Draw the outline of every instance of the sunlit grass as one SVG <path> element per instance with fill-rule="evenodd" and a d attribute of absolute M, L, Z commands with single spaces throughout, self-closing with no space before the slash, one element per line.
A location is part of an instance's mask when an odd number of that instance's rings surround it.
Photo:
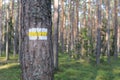
<path fill-rule="evenodd" d="M 20 63 L 19 65 L 17 58 L 19 57 L 17 56 L 10 55 L 10 60 L 6 61 L 5 56 L 6 55 L 2 55 L 0 58 L 0 80 L 20 80 L 20 74 L 21 70 L 20 72 L 20 65 L 19 67 Z"/>
<path fill-rule="evenodd" d="M 20 80 L 20 71 L 21 73 L 20 69 L 19 64 L 15 63 L 11 64 L 13 63 L 5 65 L 2 67 L 0 65 L 0 80 Z"/>
<path fill-rule="evenodd" d="M 20 64 L 18 63 L 12 63 L 8 64 L 0 66 L 0 70 L 4 69 L 8 69 L 12 67 L 17 66 Z"/>
<path fill-rule="evenodd" d="M 0 57 L 0 62 L 5 62 L 6 61 L 4 57 Z"/>

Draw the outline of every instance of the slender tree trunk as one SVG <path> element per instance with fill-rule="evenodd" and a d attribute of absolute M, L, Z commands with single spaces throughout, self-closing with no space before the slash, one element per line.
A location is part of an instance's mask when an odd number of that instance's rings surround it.
<path fill-rule="evenodd" d="M 117 52 L 119 56 L 120 48 L 120 26 L 119 24 L 118 30 L 117 43 Z"/>
<path fill-rule="evenodd" d="M 20 21 L 19 17 L 20 17 L 19 9 L 20 5 L 19 0 L 17 0 L 17 4 L 18 6 L 17 7 L 15 20 L 14 25 L 14 54 L 13 54 L 15 57 L 18 52 L 19 54 L 19 44 L 18 43 L 20 39 L 19 38 L 19 31 Z"/>
<path fill-rule="evenodd" d="M 76 17 L 75 15 L 76 21 L 76 42 L 75 40 L 76 44 L 76 46 L 79 42 L 79 0 L 76 0 Z M 80 48 L 76 47 L 76 51 L 75 49 L 77 55 L 78 54 L 81 52 L 79 52 L 80 50 Z"/>
<path fill-rule="evenodd" d="M 2 51 L 6 52 L 5 51 L 6 46 L 5 48 L 6 45 L 6 41 L 5 43 L 6 39 L 6 35 L 5 33 L 6 31 L 6 26 L 5 26 L 7 23 L 7 19 L 5 15 L 1 15 L 3 16 L 3 18 L 2 31 L 3 35 L 2 33 Z M 2 6 L 2 9 L 3 13 L 1 14 L 6 14 L 8 12 L 5 10 L 5 6 Z"/>
<path fill-rule="evenodd" d="M 2 0 L 0 0 L 0 57 L 2 54 Z"/>
<path fill-rule="evenodd" d="M 92 52 L 90 48 L 91 48 L 91 45 L 92 41 L 91 43 L 92 39 L 92 32 L 91 19 L 91 0 L 89 0 L 88 3 L 88 38 L 89 36 L 88 45 L 87 56 L 89 56 Z M 88 58 L 89 60 L 89 57 Z"/>
<path fill-rule="evenodd" d="M 17 46 L 18 48 L 17 44 L 17 40 L 18 34 L 17 36 L 18 32 L 17 34 L 18 21 L 20 21 L 18 19 L 18 13 L 16 14 L 17 16 L 15 17 L 13 16 L 14 14 L 14 0 L 12 0 L 12 18 L 12 19 L 15 21 L 11 23 L 13 23 L 14 31 L 14 41 L 13 39 L 14 47 L 14 51 L 13 56 L 16 56 L 17 52 Z M 19 6 L 19 5 L 18 4 L 18 6 Z"/>
<path fill-rule="evenodd" d="M 101 31 L 100 33 L 101 29 L 100 30 L 101 26 L 101 0 L 97 0 L 97 24 L 98 22 L 97 31 L 97 39 L 96 52 L 97 50 L 96 57 L 96 63 L 99 64 L 100 63 L 100 59 L 101 49 Z"/>
<path fill-rule="evenodd" d="M 107 32 L 106 36 L 107 44 L 107 51 L 108 63 L 110 63 L 110 0 L 107 0 Z"/>
<path fill-rule="evenodd" d="M 68 43 L 67 43 L 68 40 L 67 40 L 69 38 L 67 36 L 68 35 L 68 2 L 66 1 L 66 4 L 65 4 L 65 14 L 66 16 L 65 16 L 65 31 L 64 31 L 64 37 L 66 38 L 64 40 L 65 40 L 65 51 L 68 52 Z M 66 14 L 67 14 L 67 15 Z"/>
<path fill-rule="evenodd" d="M 53 23 L 54 29 L 54 35 L 53 33 L 54 37 L 53 35 L 54 38 L 53 45 L 54 59 L 54 68 L 57 69 L 58 69 L 58 44 L 59 46 L 58 41 L 58 25 L 59 23 L 58 24 L 59 20 L 58 16 L 59 18 L 58 14 L 59 16 L 58 12 L 59 12 L 58 8 L 58 4 L 59 0 L 54 0 L 54 19 L 53 17 L 54 21 Z"/>
<path fill-rule="evenodd" d="M 6 24 L 7 22 L 6 27 L 6 60 L 9 60 L 9 35 L 8 37 L 9 33 L 9 24 L 8 24 L 10 19 L 9 18 L 9 13 L 10 9 L 9 11 L 9 6 L 8 4 L 7 13 L 6 11 L 7 15 L 6 22 L 7 20 Z"/>
<path fill-rule="evenodd" d="M 21 59 L 22 75 L 22 80 L 53 80 L 53 70 L 54 66 L 53 62 L 53 58 L 52 37 L 52 28 L 51 11 L 51 0 L 21 0 L 21 7 L 22 13 L 21 20 L 23 21 L 21 25 L 21 31 L 22 37 L 21 35 L 22 40 L 21 49 Z"/>
<path fill-rule="evenodd" d="M 71 24 L 70 20 L 70 16 L 71 6 L 70 2 L 71 4 L 71 0 L 68 0 L 68 23 L 67 36 L 67 52 L 70 53 L 70 45 L 71 47 L 70 39 L 71 41 L 70 36 L 71 35 L 70 28 Z"/>
<path fill-rule="evenodd" d="M 79 0 L 76 0 L 76 22 L 77 32 L 77 36 L 75 37 L 78 37 L 79 33 Z"/>
<path fill-rule="evenodd" d="M 22 15 L 21 10 L 21 2 L 18 0 L 17 0 L 18 6 L 18 12 L 17 10 L 18 14 L 18 21 L 19 19 L 18 24 L 18 36 L 19 34 L 18 40 L 19 38 L 18 43 L 19 43 L 18 50 L 18 58 L 19 56 L 18 61 L 20 61 L 21 53 L 20 55 L 21 49 L 21 26 L 23 25 L 21 25 L 23 22 L 21 16 Z"/>
<path fill-rule="evenodd" d="M 118 50 L 117 46 L 117 42 L 118 32 L 118 25 L 117 12 L 117 0 L 114 0 L 114 56 L 116 60 L 118 57 L 117 48 Z"/>
<path fill-rule="evenodd" d="M 117 25 L 119 25 L 118 30 L 118 53 L 120 56 L 120 23 Z M 120 7 L 120 0 L 119 0 L 119 4 L 118 7 Z M 120 10 L 120 9 L 119 8 L 119 10 Z"/>
<path fill-rule="evenodd" d="M 64 10 L 64 0 L 61 0 L 61 8 L 62 6 L 61 15 L 61 21 L 60 34 L 60 42 L 62 51 L 63 53 L 65 49 L 64 44 L 64 26 L 65 28 L 64 24 L 65 26 L 64 21 L 65 23 L 64 17 L 65 19 Z"/>
<path fill-rule="evenodd" d="M 86 2 L 85 0 L 84 9 L 84 17 L 83 22 L 85 28 L 86 26 Z"/>
<path fill-rule="evenodd" d="M 71 51 L 74 51 L 74 42 L 75 35 L 74 31 L 75 29 L 74 22 L 75 24 L 74 19 L 75 21 L 74 16 L 74 10 L 75 12 L 74 7 L 74 1 L 72 1 L 71 4 L 72 5 L 71 8 L 71 13 L 70 17 L 71 25 L 71 36 L 70 34 L 71 38 Z"/>
<path fill-rule="evenodd" d="M 84 13 L 83 24 L 86 29 L 86 2 L 85 0 L 84 9 Z M 81 43 L 82 41 L 81 46 L 81 55 L 83 58 L 84 52 L 84 40 L 82 39 Z"/>

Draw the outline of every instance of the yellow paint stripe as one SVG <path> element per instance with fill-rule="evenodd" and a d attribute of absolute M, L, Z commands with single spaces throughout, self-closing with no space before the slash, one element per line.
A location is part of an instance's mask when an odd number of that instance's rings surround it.
<path fill-rule="evenodd" d="M 28 35 L 31 36 L 47 36 L 47 32 L 29 32 Z"/>

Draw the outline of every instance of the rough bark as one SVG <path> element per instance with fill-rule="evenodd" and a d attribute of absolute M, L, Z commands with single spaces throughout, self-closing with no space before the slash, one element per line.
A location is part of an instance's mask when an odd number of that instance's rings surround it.
<path fill-rule="evenodd" d="M 52 33 L 51 10 L 51 0 L 21 0 L 21 19 L 22 20 L 21 27 L 21 39 L 22 37 L 21 46 L 21 56 L 20 58 L 22 70 L 22 80 L 53 80 L 53 58 L 52 49 L 53 51 L 52 44 L 52 38 L 51 40 Z M 33 32 L 37 34 L 34 36 L 38 37 L 34 39 L 31 39 L 31 37 L 35 35 L 32 35 L 34 34 L 30 35 L 30 29 L 41 29 L 40 31 L 43 31 L 41 30 L 43 29 L 45 30 L 47 29 L 46 35 L 44 34 L 44 35 L 48 37 L 46 38 L 41 38 L 41 37 L 43 34 L 42 32 L 39 32 L 42 34 L 40 34 L 39 35 L 37 31 Z"/>

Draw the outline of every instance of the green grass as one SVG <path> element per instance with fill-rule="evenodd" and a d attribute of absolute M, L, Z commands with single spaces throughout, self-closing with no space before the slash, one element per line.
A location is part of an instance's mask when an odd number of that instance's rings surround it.
<path fill-rule="evenodd" d="M 89 64 L 89 62 L 82 59 L 80 60 L 75 60 L 70 58 L 65 54 L 60 54 L 59 57 L 59 68 L 57 72 L 56 72 L 54 76 L 56 78 L 53 80 L 120 80 L 120 59 L 116 61 L 112 59 L 111 64 L 107 64 L 107 61 L 106 60 L 102 60 L 102 64 L 98 65 L 95 65 L 95 62 L 90 62 Z M 6 62 L 4 59 L 4 57 L 0 57 L 0 80 L 20 80 L 20 67 L 16 57 L 11 57 L 11 60 L 10 60 Z"/>
<path fill-rule="evenodd" d="M 20 68 L 17 58 L 19 57 L 16 57 L 10 56 L 10 60 L 6 61 L 4 56 L 3 56 L 1 57 L 0 58 L 0 80 L 20 80 L 20 74 L 21 70 L 20 72 Z"/>
<path fill-rule="evenodd" d="M 0 66 L 0 80 L 20 80 L 20 71 L 19 64 L 17 63 L 9 63 L 11 64 L 7 64 L 3 66 Z"/>
<path fill-rule="evenodd" d="M 59 69 L 55 75 L 55 80 L 120 80 L 120 60 L 116 61 L 115 61 L 112 59 L 110 59 L 114 61 L 111 61 L 111 64 L 107 64 L 107 61 L 104 60 L 102 63 L 102 64 L 96 66 L 95 63 L 96 62 L 92 62 L 88 63 L 88 61 L 82 60 L 77 60 L 71 59 L 66 55 L 60 55 L 60 57 L 59 61 L 60 61 L 59 65 Z"/>

